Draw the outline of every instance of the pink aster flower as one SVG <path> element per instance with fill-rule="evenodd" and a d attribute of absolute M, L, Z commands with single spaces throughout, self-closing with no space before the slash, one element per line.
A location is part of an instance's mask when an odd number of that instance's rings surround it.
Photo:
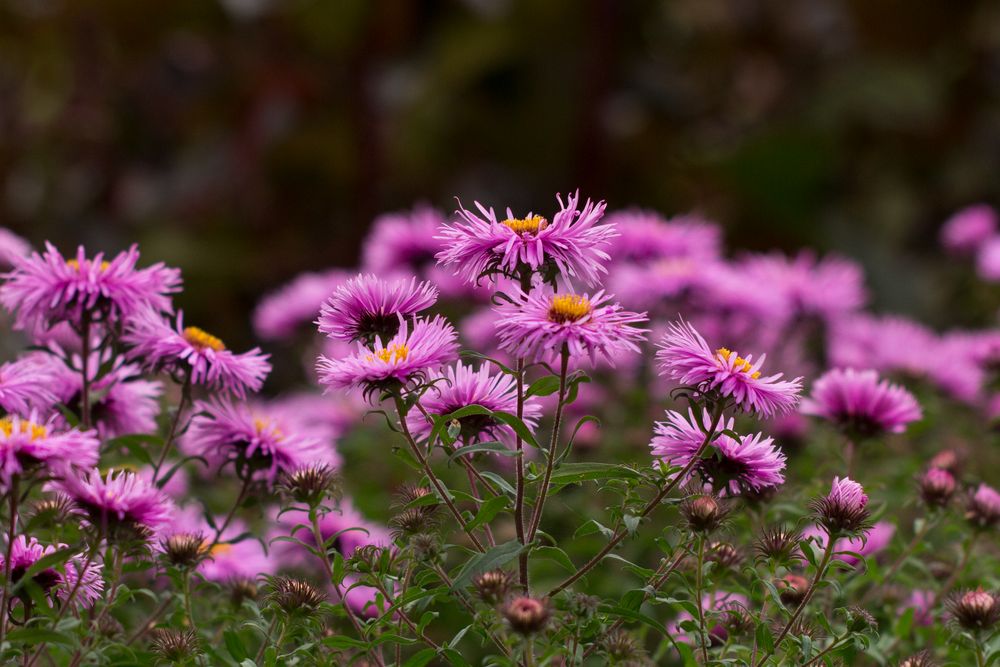
<path fill-rule="evenodd" d="M 370 348 L 359 343 L 357 352 L 345 358 L 333 360 L 320 355 L 317 366 L 321 384 L 331 387 L 345 388 L 360 387 L 368 392 L 378 388 L 407 382 L 419 376 L 424 376 L 429 372 L 454 359 L 457 353 L 456 332 L 442 317 L 437 316 L 432 319 L 417 318 L 411 321 L 403 321 L 397 334 L 384 345 L 378 337 Z"/>
<path fill-rule="evenodd" d="M 830 502 L 849 510 L 858 510 L 866 508 L 868 500 L 868 496 L 864 493 L 863 486 L 847 477 L 842 478 L 835 477 L 831 486 L 831 491 L 827 497 Z"/>
<path fill-rule="evenodd" d="M 244 403 L 229 403 L 222 399 L 196 402 L 195 413 L 188 430 L 181 439 L 180 446 L 184 455 L 204 457 L 211 465 L 223 467 L 231 461 L 241 475 L 246 471 L 273 484 L 278 474 L 283 471 L 291 471 L 311 463 L 335 464 L 335 460 L 330 443 L 297 431 L 287 419 L 269 412 L 264 406 Z"/>
<path fill-rule="evenodd" d="M 910 608 L 914 610 L 913 622 L 922 627 L 928 627 L 935 624 L 935 616 L 934 609 L 937 599 L 937 594 L 933 591 L 922 589 L 918 589 L 911 592 L 910 596 L 899 608 L 897 612 L 900 615 Z"/>
<path fill-rule="evenodd" d="M 99 563 L 92 563 L 84 567 L 86 561 L 80 556 L 73 556 L 60 568 L 53 567 L 41 569 L 32 575 L 32 581 L 48 596 L 65 602 L 75 587 L 77 590 L 73 602 L 77 608 L 89 607 L 100 598 L 104 584 Z M 11 550 L 11 580 L 16 583 L 22 579 L 30 568 L 43 558 L 54 553 L 59 549 L 67 548 L 65 544 L 51 545 L 42 545 L 36 538 L 18 535 L 14 540 Z M 24 604 L 29 604 L 31 600 L 28 589 L 21 589 L 18 595 Z M 0 571 L 6 571 L 5 555 L 0 552 Z M 83 580 L 77 589 L 77 583 L 82 574 Z"/>
<path fill-rule="evenodd" d="M 485 363 L 476 369 L 459 361 L 444 372 L 430 374 L 427 381 L 435 383 L 422 397 L 420 403 L 431 416 L 446 415 L 471 405 L 478 405 L 490 410 L 515 413 L 517 404 L 516 383 L 514 377 L 502 373 L 490 374 L 489 366 Z M 514 434 L 511 428 L 486 415 L 471 415 L 458 420 L 461 426 L 458 438 L 460 444 L 473 444 L 477 442 L 498 440 L 512 441 Z M 407 425 L 416 438 L 428 437 L 433 424 L 415 407 L 407 416 Z M 525 400 L 523 408 L 524 421 L 530 427 L 535 427 L 541 409 L 532 396 Z"/>
<path fill-rule="evenodd" d="M 370 343 L 377 337 L 383 340 L 392 338 L 399 330 L 400 322 L 411 317 L 433 305 L 437 299 L 437 290 L 427 282 L 418 283 L 415 278 L 386 281 L 373 274 L 360 274 L 338 287 L 323 305 L 317 322 L 320 332 L 334 339 Z"/>
<path fill-rule="evenodd" d="M 310 272 L 301 274 L 289 283 L 266 295 L 258 304 L 254 312 L 253 321 L 254 330 L 260 338 L 268 340 L 278 340 L 290 338 L 302 325 L 314 322 L 319 313 L 324 301 L 333 291 L 350 277 L 351 273 L 338 269 L 334 269 L 320 273 Z"/>
<path fill-rule="evenodd" d="M 744 358 L 726 348 L 719 348 L 713 353 L 704 339 L 688 322 L 682 321 L 671 324 L 661 342 L 657 354 L 661 373 L 676 379 L 682 384 L 696 387 L 701 391 L 714 391 L 724 398 L 730 398 L 743 410 L 767 416 L 788 412 L 795 406 L 801 387 L 801 377 L 788 381 L 781 381 L 782 373 L 763 377 L 761 370 L 766 355 L 761 355 L 755 363 L 750 355 Z"/>
<path fill-rule="evenodd" d="M 49 365 L 41 361 L 38 355 L 30 354 L 18 360 L 0 365 L 0 406 L 6 412 L 25 416 L 33 409 L 42 410 L 51 407 L 57 400 L 51 385 L 52 375 Z"/>
<path fill-rule="evenodd" d="M 60 432 L 56 427 L 56 416 L 42 421 L 34 412 L 26 418 L 11 416 L 0 419 L 0 488 L 7 489 L 14 475 L 23 475 L 38 466 L 45 466 L 51 474 L 60 475 L 67 473 L 72 466 L 90 467 L 98 462 L 99 443 L 93 431 L 65 430 Z"/>
<path fill-rule="evenodd" d="M 831 319 L 856 310 L 863 306 L 867 299 L 862 269 L 855 263 L 836 257 L 827 257 L 819 260 L 810 252 L 804 251 L 793 259 L 777 253 L 748 256 L 741 260 L 738 267 L 748 282 L 758 289 L 778 294 L 784 302 L 784 309 L 789 316 L 816 317 Z"/>
<path fill-rule="evenodd" d="M 967 519 L 980 528 L 987 528 L 1000 522 L 1000 492 L 985 483 L 981 483 L 971 495 L 969 499 L 966 514 Z"/>
<path fill-rule="evenodd" d="M 605 202 L 592 203 L 589 199 L 579 210 L 579 193 L 575 193 L 564 202 L 559 196 L 560 209 L 550 221 L 540 215 L 530 213 L 523 218 L 516 218 L 509 208 L 501 221 L 492 208 L 488 210 L 476 201 L 479 215 L 460 206 L 457 212 L 460 220 L 452 225 L 443 225 L 439 238 L 447 245 L 436 257 L 445 266 L 453 265 L 457 273 L 470 283 L 478 283 L 481 278 L 498 274 L 514 277 L 519 276 L 524 266 L 547 277 L 557 272 L 565 279 L 576 278 L 590 285 L 597 284 L 609 258 L 604 248 L 616 233 L 614 226 L 597 224 L 604 214 Z"/>
<path fill-rule="evenodd" d="M 194 384 L 230 393 L 240 398 L 245 397 L 247 392 L 258 392 L 271 369 L 268 356 L 255 347 L 246 353 L 238 354 L 228 350 L 222 340 L 197 327 L 183 325 L 183 313 L 178 313 L 176 325 L 172 325 L 157 313 L 147 310 L 134 318 L 122 340 L 133 347 L 128 354 L 129 358 L 140 362 L 147 369 L 181 374 Z"/>
<path fill-rule="evenodd" d="M 976 268 L 978 276 L 982 279 L 988 282 L 1000 282 L 1000 236 L 994 236 L 983 242 L 979 248 L 976 257 Z"/>
<path fill-rule="evenodd" d="M 908 424 L 921 418 L 922 412 L 915 398 L 905 389 L 880 378 L 874 370 L 834 369 L 821 376 L 814 384 L 811 396 L 803 401 L 801 409 L 803 413 L 821 417 L 859 436 L 872 436 L 884 433 L 902 433 Z"/>
<path fill-rule="evenodd" d="M 866 533 L 870 528 L 867 506 L 868 498 L 860 484 L 848 478 L 834 477 L 829 494 L 814 501 L 811 505 L 815 515 L 828 534 L 840 536 L 856 536 Z"/>
<path fill-rule="evenodd" d="M 888 547 L 894 537 L 896 528 L 894 524 L 884 521 L 876 522 L 864 535 L 841 538 L 834 543 L 834 558 L 852 565 L 862 562 L 859 557 L 868 558 L 878 554 Z M 826 547 L 827 533 L 822 527 L 813 525 L 802 532 L 803 539 L 813 538 L 822 550 Z"/>
<path fill-rule="evenodd" d="M 0 227 L 0 267 L 6 269 L 13 268 L 17 263 L 21 261 L 32 253 L 32 247 L 30 243 L 24 239 L 8 229 Z"/>
<path fill-rule="evenodd" d="M 734 419 L 716 424 L 715 435 L 710 444 L 710 455 L 701 458 L 694 469 L 706 482 L 711 483 L 716 492 L 737 495 L 747 489 L 758 491 L 764 488 L 778 486 L 784 482 L 785 455 L 773 444 L 773 439 L 765 437 L 760 433 L 732 438 L 721 431 L 734 429 Z M 652 455 L 672 466 L 686 466 L 697 453 L 706 436 L 706 432 L 712 428 L 712 416 L 705 410 L 700 425 L 690 409 L 687 418 L 675 411 L 666 411 L 667 421 L 655 424 L 655 435 L 650 444 Z"/>
<path fill-rule="evenodd" d="M 136 245 L 107 262 L 101 252 L 94 259 L 87 258 L 83 246 L 79 247 L 75 258 L 65 259 L 52 244 L 47 244 L 44 254 L 33 253 L 29 258 L 18 261 L 14 270 L 5 276 L 6 280 L 0 290 L 0 303 L 15 315 L 15 327 L 23 329 L 50 326 L 61 321 L 67 321 L 79 329 L 86 314 L 92 321 L 117 326 L 140 311 L 148 308 L 169 313 L 172 309 L 170 294 L 179 291 L 181 282 L 179 271 L 159 263 L 143 269 L 136 269 L 139 253 Z"/>
<path fill-rule="evenodd" d="M 623 210 L 608 214 L 605 223 L 616 228 L 619 235 L 611 240 L 607 250 L 613 265 L 623 262 L 641 264 L 669 258 L 685 258 L 703 262 L 718 259 L 721 254 L 721 231 L 718 226 L 695 214 L 679 216 L 666 221 L 658 212 L 643 210 Z"/>
<path fill-rule="evenodd" d="M 68 475 L 55 484 L 55 490 L 68 496 L 78 508 L 87 514 L 91 525 L 102 529 L 106 527 L 110 535 L 150 536 L 169 523 L 172 512 L 172 503 L 164 493 L 133 472 L 109 470 L 103 479 L 98 470 L 94 469 L 82 475 Z"/>
<path fill-rule="evenodd" d="M 949 218 L 944 224 L 941 230 L 941 243 L 948 250 L 955 253 L 971 253 L 979 249 L 985 242 L 996 234 L 998 225 L 997 214 L 991 206 L 984 204 L 977 204 L 961 209 Z"/>
<path fill-rule="evenodd" d="M 585 294 L 559 293 L 543 286 L 526 294 L 515 288 L 511 302 L 506 302 L 495 308 L 498 318 L 496 325 L 501 349 L 513 355 L 535 360 L 553 361 L 558 359 L 563 349 L 567 350 L 571 358 L 589 357 L 592 363 L 596 363 L 598 353 L 613 364 L 612 355 L 618 352 L 639 352 L 638 342 L 644 339 L 648 330 L 630 326 L 647 321 L 645 314 L 622 310 L 618 303 L 610 303 L 613 297 L 600 291 L 592 295 Z"/>
<path fill-rule="evenodd" d="M 126 363 L 122 357 L 114 357 L 112 350 L 105 348 L 102 352 L 92 352 L 88 366 L 90 378 L 91 412 L 94 427 L 102 440 L 128 434 L 150 433 L 156 431 L 157 426 L 156 419 L 160 411 L 159 399 L 164 388 L 160 382 L 143 379 L 138 365 Z M 46 365 L 50 383 L 50 388 L 57 401 L 75 411 L 80 404 L 82 388 L 81 359 L 80 355 L 67 355 L 54 344 L 49 349 L 65 359 L 65 363 L 52 354 L 42 353 L 38 355 L 41 363 Z M 103 375 L 97 377 L 103 366 Z"/>

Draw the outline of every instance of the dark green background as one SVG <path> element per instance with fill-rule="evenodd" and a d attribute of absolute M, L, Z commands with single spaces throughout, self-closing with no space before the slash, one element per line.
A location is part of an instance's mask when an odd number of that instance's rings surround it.
<path fill-rule="evenodd" d="M 0 222 L 32 239 L 116 250 L 138 239 L 146 256 L 181 266 L 188 282 L 181 307 L 235 343 L 249 342 L 248 312 L 261 293 L 305 269 L 355 264 L 361 239 L 375 214 L 425 200 L 451 211 L 455 196 L 539 210 L 552 208 L 554 192 L 577 188 L 616 207 L 637 204 L 672 214 L 698 208 L 725 224 L 730 247 L 837 250 L 864 261 L 879 306 L 919 315 L 940 326 L 959 318 L 974 324 L 977 318 L 942 306 L 970 290 L 952 277 L 936 246 L 936 230 L 950 211 L 969 202 L 1000 200 L 1000 6 L 993 2 L 687 0 L 663 2 L 473 0 L 429 2 L 341 0 L 255 0 L 139 2 L 132 0 L 0 0 Z"/>

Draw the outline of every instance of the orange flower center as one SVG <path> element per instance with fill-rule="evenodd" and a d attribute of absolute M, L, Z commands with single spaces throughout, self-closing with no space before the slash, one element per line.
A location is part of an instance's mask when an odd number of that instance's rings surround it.
<path fill-rule="evenodd" d="M 185 328 L 182 335 L 187 342 L 200 350 L 211 349 L 218 352 L 226 349 L 222 340 L 217 337 L 212 335 L 197 327 L 190 326 Z"/>
<path fill-rule="evenodd" d="M 371 354 L 367 355 L 367 360 L 372 361 L 378 359 L 386 363 L 403 361 L 407 359 L 409 352 L 409 348 L 404 344 L 393 343 L 385 348 L 378 350 L 373 350 Z"/>
<path fill-rule="evenodd" d="M 551 321 L 559 323 L 575 322 L 586 316 L 591 312 L 592 307 L 587 297 L 573 294 L 560 294 L 553 297 L 549 309 L 548 316 Z"/>
<path fill-rule="evenodd" d="M 751 373 L 752 364 L 742 357 L 736 356 L 733 362 L 733 370 L 747 374 L 753 379 L 758 379 L 762 373 L 758 371 Z M 723 347 L 716 350 L 716 355 L 722 363 L 728 366 L 730 359 L 735 353 L 728 349 Z"/>
<path fill-rule="evenodd" d="M 45 426 L 29 421 L 20 421 L 15 428 L 15 422 L 10 417 L 0 418 L 0 430 L 6 437 L 10 437 L 16 433 L 21 434 L 26 434 L 33 441 L 44 438 L 48 435 L 48 430 Z"/>
<path fill-rule="evenodd" d="M 529 233 L 536 234 L 537 232 L 546 228 L 548 224 L 547 220 L 543 217 L 539 215 L 531 215 L 525 218 L 510 218 L 503 220 L 501 224 L 505 225 L 517 234 L 522 234 Z"/>

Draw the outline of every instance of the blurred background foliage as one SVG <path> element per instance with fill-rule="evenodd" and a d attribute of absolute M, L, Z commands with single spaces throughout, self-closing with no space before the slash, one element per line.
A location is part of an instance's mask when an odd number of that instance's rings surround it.
<path fill-rule="evenodd" d="M 138 240 L 146 257 L 182 267 L 188 288 L 179 300 L 191 321 L 205 322 L 235 345 L 250 342 L 249 311 L 261 294 L 307 269 L 356 265 L 361 241 L 374 215 L 425 201 L 452 211 L 455 198 L 543 211 L 554 209 L 554 193 L 576 189 L 618 207 L 637 205 L 673 214 L 699 209 L 725 226 L 730 248 L 794 250 L 805 245 L 853 256 L 865 264 L 877 308 L 910 313 L 936 325 L 975 324 L 991 310 L 956 307 L 981 297 L 936 248 L 937 229 L 950 211 L 972 202 L 1000 203 L 1000 4 L 991 1 L 745 0 L 450 0 L 170 0 L 0 0 L 0 222 L 34 241 L 116 250 Z"/>

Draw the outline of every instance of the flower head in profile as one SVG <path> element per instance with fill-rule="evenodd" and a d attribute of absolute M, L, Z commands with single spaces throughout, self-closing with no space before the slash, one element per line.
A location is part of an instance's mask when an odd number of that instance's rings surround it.
<path fill-rule="evenodd" d="M 268 410 L 266 406 L 242 402 L 234 403 L 218 399 L 196 402 L 195 416 L 180 442 L 181 449 L 185 455 L 204 457 L 211 465 L 222 467 L 232 462 L 242 478 L 245 473 L 265 480 L 272 486 L 281 472 L 290 472 L 314 461 L 334 465 L 335 459 L 330 442 L 321 440 L 308 431 L 303 431 L 277 411 Z"/>
<path fill-rule="evenodd" d="M 104 478 L 95 468 L 86 474 L 67 476 L 55 484 L 56 490 L 68 496 L 80 510 L 86 514 L 91 525 L 102 530 L 106 528 L 110 537 L 147 539 L 159 529 L 168 524 L 171 518 L 173 505 L 166 495 L 134 472 L 109 470 Z"/>
<path fill-rule="evenodd" d="M 948 250 L 955 253 L 968 253 L 975 252 L 989 239 L 997 233 L 998 222 L 996 212 L 991 206 L 984 204 L 977 204 L 959 210 L 946 221 L 941 229 L 940 238 L 942 245 Z"/>
<path fill-rule="evenodd" d="M 498 276 L 520 277 L 525 270 L 542 274 L 544 280 L 551 281 L 559 274 L 564 279 L 576 278 L 590 285 L 597 284 L 609 258 L 605 248 L 616 232 L 612 225 L 598 224 L 604 214 L 605 204 L 588 200 L 580 210 L 578 193 L 569 196 L 565 202 L 559 197 L 560 210 L 550 220 L 532 212 L 519 219 L 509 208 L 502 219 L 491 209 L 487 209 L 477 202 L 478 214 L 459 206 L 457 223 L 442 226 L 439 237 L 446 246 L 437 256 L 442 265 L 453 267 L 467 282 L 478 283 L 481 278 Z"/>
<path fill-rule="evenodd" d="M 909 423 L 919 420 L 922 415 L 920 407 L 913 395 L 902 387 L 881 379 L 875 370 L 858 371 L 849 368 L 829 370 L 815 382 L 811 396 L 804 400 L 801 409 L 803 413 L 818 416 L 828 420 L 848 432 L 857 436 L 868 437 L 886 433 L 902 433 Z"/>
<path fill-rule="evenodd" d="M 735 422 L 731 419 L 717 425 L 707 455 L 699 459 L 694 469 L 716 492 L 737 495 L 747 489 L 756 491 L 783 484 L 786 457 L 773 443 L 773 439 L 765 437 L 761 433 L 734 438 L 721 431 L 732 431 Z M 700 425 L 690 409 L 687 418 L 675 411 L 667 411 L 667 421 L 657 423 L 655 427 L 656 434 L 650 444 L 652 454 L 672 466 L 686 466 L 698 452 L 712 424 L 711 414 L 705 411 Z"/>
<path fill-rule="evenodd" d="M 378 337 L 369 348 L 359 343 L 358 351 L 344 359 L 332 359 L 320 355 L 317 368 L 321 384 L 337 388 L 361 388 L 368 393 L 401 385 L 419 377 L 426 377 L 427 373 L 454 359 L 457 353 L 456 333 L 452 326 L 439 315 L 431 319 L 417 318 L 411 321 L 403 321 L 397 334 L 385 343 Z"/>
<path fill-rule="evenodd" d="M 417 283 L 416 278 L 389 280 L 384 280 L 373 274 L 363 274 L 350 279 L 336 289 L 323 305 L 317 322 L 320 332 L 332 338 L 350 342 L 359 341 L 370 344 L 377 338 L 384 340 L 392 338 L 399 331 L 401 320 L 409 318 L 433 305 L 437 299 L 437 290 L 427 282 Z"/>
<path fill-rule="evenodd" d="M 947 607 L 953 621 L 962 628 L 974 632 L 991 630 L 1000 620 L 1000 595 L 979 588 L 951 595 L 947 601 Z"/>
<path fill-rule="evenodd" d="M 969 497 L 966 513 L 966 518 L 975 526 L 979 528 L 987 528 L 1000 523 L 1000 492 L 982 482 Z"/>
<path fill-rule="evenodd" d="M 527 294 L 515 289 L 512 300 L 494 308 L 497 314 L 496 328 L 501 350 L 533 360 L 555 361 L 565 348 L 571 358 L 587 357 L 595 364 L 599 353 L 610 362 L 618 352 L 639 352 L 638 342 L 643 340 L 648 330 L 632 326 L 646 321 L 645 313 L 636 313 L 624 310 L 601 290 L 593 295 L 556 292 L 547 287 L 540 287 Z"/>
<path fill-rule="evenodd" d="M 812 508 L 819 522 L 830 535 L 854 536 L 867 532 L 870 527 L 868 522 L 869 512 L 867 508 L 868 498 L 860 484 L 847 477 L 834 477 L 829 494 L 812 502 Z"/>
<path fill-rule="evenodd" d="M 324 301 L 336 288 L 349 279 L 350 274 L 344 270 L 334 269 L 319 273 L 315 272 L 303 273 L 290 282 L 264 296 L 255 308 L 253 318 L 254 331 L 260 338 L 268 340 L 279 340 L 291 337 L 301 325 L 314 322 L 319 313 Z"/>
<path fill-rule="evenodd" d="M 421 397 L 421 405 L 431 416 L 443 416 L 472 405 L 478 405 L 492 411 L 515 413 L 517 408 L 517 391 L 515 377 L 501 373 L 491 374 L 488 365 L 484 363 L 477 369 L 460 361 L 443 371 L 429 374 L 428 379 L 434 385 Z M 472 444 L 483 441 L 512 440 L 515 433 L 510 427 L 487 415 L 477 414 L 459 418 L 458 440 L 460 444 Z M 413 409 L 407 416 L 407 424 L 414 436 L 418 438 L 426 437 L 432 429 L 432 424 L 419 410 Z M 534 427 L 540 412 L 540 407 L 534 397 L 528 397 L 523 403 L 523 419 L 529 427 Z"/>
<path fill-rule="evenodd" d="M 43 410 L 52 406 L 57 400 L 51 386 L 52 375 L 49 364 L 37 355 L 30 354 L 17 360 L 0 365 L 0 406 L 5 412 L 21 415 L 25 415 L 33 409 Z"/>
<path fill-rule="evenodd" d="M 695 387 L 702 392 L 717 392 L 721 397 L 729 399 L 745 411 L 767 416 L 788 412 L 796 405 L 801 387 L 801 377 L 788 381 L 781 380 L 783 374 L 764 376 L 762 370 L 766 355 L 761 355 L 755 362 L 750 354 L 744 358 L 726 348 L 719 348 L 713 352 L 703 337 L 688 323 L 682 320 L 671 324 L 661 342 L 657 354 L 660 372 L 677 380 L 682 384 Z"/>
<path fill-rule="evenodd" d="M 175 326 L 155 312 L 147 310 L 134 318 L 123 340 L 130 345 L 129 358 L 141 363 L 145 369 L 162 370 L 181 375 L 196 385 L 201 385 L 242 398 L 249 392 L 259 391 L 271 368 L 268 357 L 257 348 L 238 354 L 229 350 L 221 339 L 197 327 L 192 326 L 184 327 L 183 314 L 179 312 Z"/>
<path fill-rule="evenodd" d="M 93 431 L 82 431 L 75 429 L 59 430 L 55 416 L 43 421 L 35 412 L 26 417 L 10 416 L 0 419 L 0 488 L 8 489 L 14 475 L 22 475 L 38 467 L 44 467 L 48 473 L 58 476 L 67 473 L 72 466 L 91 467 L 97 463 L 100 444 Z"/>
<path fill-rule="evenodd" d="M 222 583 L 227 583 L 243 579 L 255 579 L 262 574 L 274 573 L 274 563 L 263 547 L 260 541 L 249 535 L 248 525 L 238 519 L 233 519 L 213 545 L 213 538 L 216 532 L 200 510 L 189 506 L 175 511 L 168 526 L 160 530 L 158 550 L 165 551 L 172 546 L 179 545 L 178 551 L 186 551 L 191 558 L 191 563 L 206 580 Z M 214 526 L 221 526 L 226 520 L 222 517 L 215 517 Z"/>
<path fill-rule="evenodd" d="M 72 556 L 62 567 L 51 567 L 38 570 L 32 576 L 33 582 L 45 595 L 65 602 L 73 590 L 77 589 L 72 602 L 78 608 L 89 607 L 100 598 L 104 585 L 99 564 L 92 562 L 88 564 L 80 555 Z M 55 553 L 59 549 L 67 548 L 65 544 L 51 545 L 42 545 L 36 538 L 19 535 L 14 540 L 10 550 L 10 563 L 11 581 L 17 583 L 25 576 L 30 568 L 43 558 Z M 26 588 L 22 588 L 17 594 L 24 604 L 31 604 L 30 591 Z M 4 554 L 0 553 L 0 571 L 6 571 L 6 564 Z M 78 587 L 77 582 L 82 578 Z"/>
<path fill-rule="evenodd" d="M 172 309 L 170 295 L 180 290 L 180 272 L 159 263 L 143 269 L 135 268 L 140 256 L 136 245 L 107 261 L 102 253 L 88 259 L 83 246 L 79 247 L 75 257 L 66 259 L 52 244 L 47 244 L 44 254 L 32 253 L 30 257 L 18 261 L 0 289 L 0 303 L 15 315 L 15 327 L 23 329 L 46 328 L 64 320 L 79 328 L 85 320 L 117 326 L 140 311 L 148 308 L 169 313 Z"/>

